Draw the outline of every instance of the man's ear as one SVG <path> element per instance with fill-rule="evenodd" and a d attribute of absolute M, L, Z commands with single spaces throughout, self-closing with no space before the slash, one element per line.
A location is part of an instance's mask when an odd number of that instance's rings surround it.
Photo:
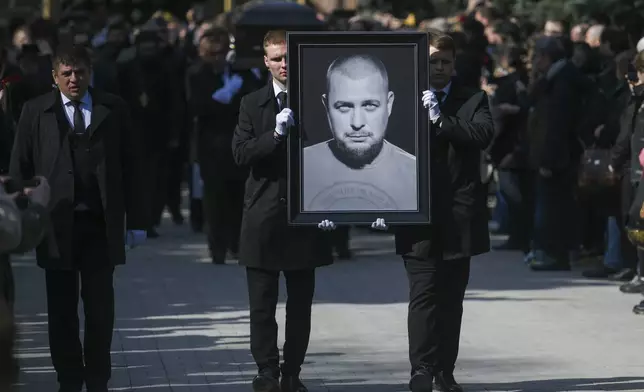
<path fill-rule="evenodd" d="M 389 91 L 387 99 L 387 105 L 388 115 L 391 115 L 392 110 L 395 97 L 395 95 L 393 91 Z"/>
<path fill-rule="evenodd" d="M 328 112 L 328 99 L 326 94 L 322 94 L 321 96 L 321 100 L 323 105 Z"/>

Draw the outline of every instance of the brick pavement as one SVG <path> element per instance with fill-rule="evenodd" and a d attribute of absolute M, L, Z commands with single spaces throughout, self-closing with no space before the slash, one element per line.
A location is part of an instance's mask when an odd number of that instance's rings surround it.
<path fill-rule="evenodd" d="M 504 251 L 479 257 L 473 261 L 472 277 L 466 301 L 462 348 L 456 377 L 469 391 L 542 392 L 577 391 L 644 391 L 644 360 L 642 344 L 644 337 L 644 318 L 633 315 L 630 308 L 642 297 L 619 294 L 614 283 L 583 280 L 578 273 L 532 273 L 521 263 L 519 255 Z M 236 265 L 213 265 L 208 262 L 203 237 L 190 233 L 187 227 L 165 226 L 161 230 L 162 237 L 130 252 L 128 265 L 118 269 L 116 281 L 117 319 L 113 350 L 114 371 L 111 386 L 114 391 L 175 392 L 246 392 L 255 369 L 248 348 L 248 315 L 244 271 Z M 400 261 L 393 254 L 393 238 L 387 235 L 357 233 L 351 242 L 359 257 L 318 270 L 311 344 L 303 376 L 312 392 L 394 392 L 406 390 L 408 371 L 406 351 L 406 279 Z M 21 331 L 19 349 L 22 367 L 21 391 L 36 392 L 56 391 L 55 376 L 48 354 L 43 272 L 35 266 L 31 255 L 14 260 L 18 286 L 18 311 Z M 283 331 L 283 297 L 277 314 Z"/>

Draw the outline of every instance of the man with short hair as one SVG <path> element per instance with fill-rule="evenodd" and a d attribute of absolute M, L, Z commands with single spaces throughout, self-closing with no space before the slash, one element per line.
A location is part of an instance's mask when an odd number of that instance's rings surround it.
<path fill-rule="evenodd" d="M 452 75 L 455 59 L 455 44 L 450 36 L 432 31 L 430 35 L 430 90 L 423 91 L 422 102 L 429 112 L 430 130 L 434 135 L 431 151 L 433 158 L 431 170 L 432 182 L 432 224 L 428 226 L 395 226 L 396 252 L 403 257 L 410 285 L 409 311 L 408 315 L 409 355 L 412 370 L 409 388 L 413 392 L 431 392 L 433 388 L 445 392 L 459 392 L 463 390 L 454 378 L 455 363 L 458 355 L 464 297 L 469 278 L 471 256 L 489 252 L 489 233 L 487 223 L 486 190 L 481 182 L 480 169 L 480 157 L 491 141 L 494 129 L 487 96 L 482 90 L 465 88 Z M 387 225 L 382 218 L 371 224 L 374 229 L 386 230 Z"/>
<path fill-rule="evenodd" d="M 286 140 L 289 129 L 295 122 L 292 111 L 288 107 L 287 91 L 286 33 L 282 31 L 269 31 L 264 38 L 264 62 L 272 77 L 266 86 L 245 96 L 241 101 L 238 122 L 232 141 L 233 154 L 236 164 L 250 167 L 250 175 L 246 183 L 240 245 L 239 263 L 246 267 L 250 310 L 250 342 L 252 355 L 258 367 L 258 374 L 253 381 L 254 392 L 307 392 L 299 377 L 308 347 L 311 328 L 311 309 L 315 286 L 315 268 L 333 263 L 329 237 L 318 229 L 331 230 L 336 226 L 330 221 L 319 222 L 318 228 L 289 226 L 287 218 L 287 150 Z M 280 367 L 280 353 L 277 344 L 277 324 L 275 318 L 278 295 L 280 272 L 285 276 L 287 293 L 285 341 L 283 355 L 284 360 Z"/>
<path fill-rule="evenodd" d="M 256 89 L 254 76 L 248 72 L 233 71 L 231 66 L 227 61 L 227 56 L 230 50 L 228 32 L 218 27 L 205 32 L 200 38 L 198 48 L 199 60 L 189 68 L 186 77 L 187 106 L 195 125 L 194 141 L 200 176 L 204 185 L 203 206 L 209 250 L 213 264 L 224 264 L 228 251 L 231 258 L 237 259 L 239 250 L 239 239 L 244 197 L 244 184 L 248 175 L 248 170 L 237 166 L 234 161 L 231 149 L 232 136 L 236 126 L 241 98 L 246 94 Z"/>
<path fill-rule="evenodd" d="M 114 320 L 114 295 L 113 280 L 114 266 L 125 263 L 125 246 L 134 246 L 144 240 L 147 223 L 145 190 L 140 185 L 144 176 L 139 133 L 131 126 L 127 106 L 121 98 L 89 88 L 91 70 L 89 54 L 83 47 L 69 46 L 58 49 L 53 60 L 53 77 L 58 89 L 27 102 L 23 108 L 11 158 L 10 176 L 18 181 L 41 175 L 49 181 L 51 195 L 49 208 L 52 226 L 36 250 L 37 264 L 45 270 L 50 353 L 62 392 L 80 392 L 85 384 L 88 392 L 106 392 L 111 373 L 111 348 Z M 79 290 L 85 315 L 84 344 L 81 344 L 78 314 Z"/>
<path fill-rule="evenodd" d="M 322 95 L 322 103 L 325 108 L 332 139 L 304 148 L 302 153 L 303 167 L 303 206 L 305 211 L 353 210 L 417 210 L 416 157 L 385 140 L 386 133 L 395 98 L 394 92 L 390 89 L 387 71 L 381 60 L 369 54 L 356 54 L 339 57 L 332 62 L 327 71 L 327 93 Z M 397 182 L 391 182 L 390 178 L 397 178 Z"/>

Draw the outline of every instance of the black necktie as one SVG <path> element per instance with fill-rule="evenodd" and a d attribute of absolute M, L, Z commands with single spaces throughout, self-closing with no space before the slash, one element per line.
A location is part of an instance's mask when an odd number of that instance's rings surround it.
<path fill-rule="evenodd" d="M 280 111 L 287 107 L 287 93 L 283 91 L 279 93 L 278 93 L 277 97 L 280 110 Z"/>
<path fill-rule="evenodd" d="M 80 109 L 81 101 L 71 101 L 71 103 L 74 108 L 73 126 L 74 132 L 77 135 L 85 133 L 85 123 L 81 108 Z"/>
<path fill-rule="evenodd" d="M 445 92 L 441 91 L 436 91 L 435 94 L 439 107 L 439 108 L 442 106 L 444 98 L 445 98 L 446 94 Z"/>

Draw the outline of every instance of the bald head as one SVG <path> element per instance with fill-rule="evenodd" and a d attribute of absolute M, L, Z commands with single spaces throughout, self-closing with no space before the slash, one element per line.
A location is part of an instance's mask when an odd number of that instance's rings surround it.
<path fill-rule="evenodd" d="M 389 87 L 388 82 L 388 76 L 386 68 L 380 59 L 368 54 L 360 54 L 356 55 L 341 56 L 332 62 L 327 71 L 327 91 L 330 92 L 334 84 L 338 82 L 338 77 L 345 77 L 354 80 L 359 80 L 376 76 L 381 80 L 384 91 L 388 91 Z"/>
<path fill-rule="evenodd" d="M 601 37 L 605 27 L 604 25 L 594 25 L 587 29 L 586 36 L 586 43 L 590 46 L 595 48 L 601 46 Z"/>

